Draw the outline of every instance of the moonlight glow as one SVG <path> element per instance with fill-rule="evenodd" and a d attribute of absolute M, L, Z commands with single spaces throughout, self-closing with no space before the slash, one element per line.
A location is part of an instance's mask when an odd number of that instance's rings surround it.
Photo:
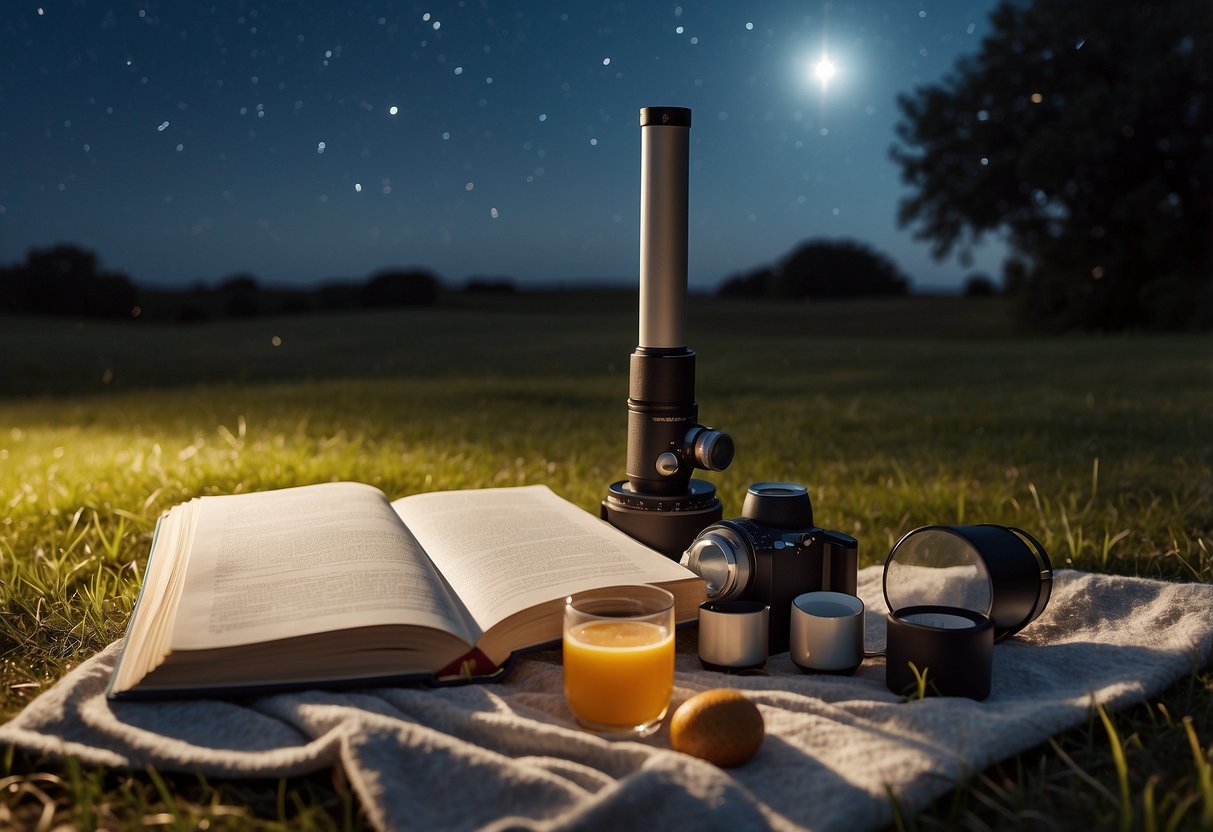
<path fill-rule="evenodd" d="M 825 54 L 813 67 L 813 75 L 821 84 L 824 89 L 836 73 L 836 67 Z"/>

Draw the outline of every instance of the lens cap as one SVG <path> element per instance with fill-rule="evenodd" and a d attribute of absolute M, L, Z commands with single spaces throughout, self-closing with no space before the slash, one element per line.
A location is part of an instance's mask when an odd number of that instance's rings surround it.
<path fill-rule="evenodd" d="M 993 618 L 995 640 L 1000 640 L 1018 632 L 1042 613 L 1051 593 L 1052 569 L 1047 553 L 1035 538 L 1020 529 L 990 524 L 963 526 L 927 526 L 910 531 L 894 547 L 885 563 L 883 585 L 886 603 L 892 614 L 907 607 L 932 606 L 967 610 Z"/>

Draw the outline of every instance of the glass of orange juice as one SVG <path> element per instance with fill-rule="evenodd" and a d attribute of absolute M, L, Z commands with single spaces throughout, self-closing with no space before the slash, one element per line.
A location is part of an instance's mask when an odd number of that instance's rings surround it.
<path fill-rule="evenodd" d="M 656 730 L 667 712 L 673 688 L 674 664 L 674 598 L 667 590 L 650 586 L 628 586 L 582 592 L 566 598 L 563 629 L 563 669 L 565 696 L 580 726 L 599 733 L 645 737 Z"/>

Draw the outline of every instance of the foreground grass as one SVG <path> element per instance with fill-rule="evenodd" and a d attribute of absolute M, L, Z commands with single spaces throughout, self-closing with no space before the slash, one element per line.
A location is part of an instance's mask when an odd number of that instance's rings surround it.
<path fill-rule="evenodd" d="M 121 634 L 137 593 L 156 516 L 190 496 L 347 479 L 373 483 L 393 497 L 424 490 L 540 482 L 593 511 L 609 482 L 622 476 L 627 356 L 635 342 L 632 297 L 500 299 L 426 311 L 220 323 L 197 327 L 146 327 L 0 320 L 0 592 L 0 718 L 7 718 L 75 664 Z M 1025 527 L 1041 538 L 1058 566 L 1185 580 L 1213 581 L 1213 339 L 1206 336 L 1023 339 L 1012 337 L 999 304 L 947 301 L 807 307 L 729 306 L 706 300 L 693 304 L 689 340 L 700 355 L 698 394 L 703 419 L 734 434 L 738 461 L 715 480 L 729 514 L 737 514 L 748 482 L 777 479 L 804 481 L 812 491 L 818 522 L 859 536 L 863 563 L 879 563 L 902 533 L 928 522 L 1001 522 Z M 995 768 L 907 824 L 916 828 L 1101 825 L 1213 825 L 1208 750 L 1213 724 L 1209 674 L 1196 670 L 1161 699 L 1064 734 L 1051 745 Z M 347 789 L 330 775 L 278 783 L 209 783 L 190 778 L 84 771 L 14 756 L 0 769 L 1 811 L 17 812 L 23 825 L 69 820 L 75 824 L 342 828 L 361 823 Z"/>

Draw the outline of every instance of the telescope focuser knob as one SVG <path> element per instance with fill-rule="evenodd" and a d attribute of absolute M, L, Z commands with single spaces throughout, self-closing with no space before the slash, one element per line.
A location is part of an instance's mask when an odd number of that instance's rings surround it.
<path fill-rule="evenodd" d="M 678 472 L 679 466 L 679 460 L 677 455 L 668 451 L 659 455 L 656 461 L 655 467 L 658 473 L 664 476 L 671 476 Z"/>

